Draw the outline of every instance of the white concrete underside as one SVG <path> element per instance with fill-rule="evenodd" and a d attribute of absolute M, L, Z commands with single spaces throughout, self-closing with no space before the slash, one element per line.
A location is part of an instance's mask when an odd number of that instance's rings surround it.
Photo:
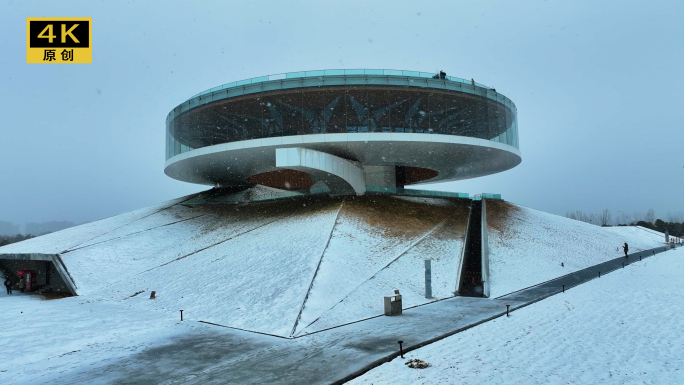
<path fill-rule="evenodd" d="M 193 183 L 223 186 L 249 184 L 247 180 L 250 176 L 276 170 L 275 149 L 293 147 L 306 148 L 327 153 L 360 163 L 364 166 L 407 166 L 427 168 L 439 172 L 438 177 L 420 183 L 440 182 L 467 179 L 497 173 L 517 166 L 521 161 L 520 150 L 507 144 L 481 139 L 459 136 L 435 134 L 401 133 L 348 133 L 289 136 L 233 142 L 200 148 L 174 156 L 165 162 L 165 173 L 172 178 Z"/>

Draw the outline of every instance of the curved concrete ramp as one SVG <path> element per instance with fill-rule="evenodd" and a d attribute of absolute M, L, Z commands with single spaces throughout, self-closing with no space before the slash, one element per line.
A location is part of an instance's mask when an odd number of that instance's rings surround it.
<path fill-rule="evenodd" d="M 276 167 L 283 168 L 292 169 L 309 173 L 313 177 L 317 180 L 323 181 L 329 188 L 333 195 L 363 195 L 365 192 L 365 173 L 363 168 L 348 160 L 324 152 L 298 147 L 293 148 L 282 148 L 276 149 Z"/>

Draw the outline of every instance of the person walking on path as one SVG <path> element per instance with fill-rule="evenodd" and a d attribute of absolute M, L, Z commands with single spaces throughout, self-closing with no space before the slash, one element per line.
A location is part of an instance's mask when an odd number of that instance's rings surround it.
<path fill-rule="evenodd" d="M 629 248 L 627 243 L 625 242 L 623 246 L 624 253 L 626 258 L 628 258 L 628 252 Z"/>
<path fill-rule="evenodd" d="M 20 292 L 23 293 L 24 293 L 25 283 L 25 277 L 23 274 L 20 278 L 19 284 Z"/>
<path fill-rule="evenodd" d="M 8 277 L 4 282 L 5 287 L 6 285 L 7 293 L 8 295 L 12 294 L 12 288 L 11 290 L 12 283 Z"/>

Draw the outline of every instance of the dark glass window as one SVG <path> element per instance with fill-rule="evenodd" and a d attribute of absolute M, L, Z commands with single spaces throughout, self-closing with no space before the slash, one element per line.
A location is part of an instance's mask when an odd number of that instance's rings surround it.
<path fill-rule="evenodd" d="M 409 133 L 427 133 L 463 136 L 500 141 L 517 147 L 517 124 L 514 105 L 509 102 L 505 105 L 484 97 L 459 92 L 389 87 L 363 86 L 309 88 L 278 92 L 274 92 L 221 100 L 170 116 L 167 122 L 167 158 L 189 150 L 224 143 L 253 139 L 297 135 L 336 133 L 392 132 Z"/>

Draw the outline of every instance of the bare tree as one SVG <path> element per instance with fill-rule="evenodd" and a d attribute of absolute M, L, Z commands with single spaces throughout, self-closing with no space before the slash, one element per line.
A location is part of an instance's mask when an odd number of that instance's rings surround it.
<path fill-rule="evenodd" d="M 566 217 L 572 219 L 592 224 L 596 224 L 600 223 L 600 217 L 595 214 L 584 213 L 583 211 L 579 210 L 571 211 L 566 212 Z"/>
<path fill-rule="evenodd" d="M 655 214 L 653 209 L 652 208 L 648 210 L 645 217 L 645 221 L 649 223 L 654 223 L 655 221 Z"/>
<path fill-rule="evenodd" d="M 630 215 L 623 212 L 620 212 L 619 216 L 618 214 L 617 223 L 619 225 L 626 225 L 630 223 Z"/>
<path fill-rule="evenodd" d="M 599 217 L 599 222 L 601 226 L 608 226 L 610 225 L 612 220 L 612 216 L 610 210 L 608 209 L 604 209 L 601 213 Z"/>
<path fill-rule="evenodd" d="M 684 220 L 684 215 L 682 215 L 682 212 L 668 212 L 667 216 L 668 218 L 668 222 L 677 223 L 683 222 Z"/>
<path fill-rule="evenodd" d="M 577 219 L 583 222 L 588 223 L 592 223 L 593 221 L 593 214 L 591 214 L 585 213 L 579 210 L 577 210 L 576 213 Z"/>
<path fill-rule="evenodd" d="M 586 216 L 585 217 L 583 221 L 587 223 L 594 223 L 594 220 L 595 214 L 588 213 L 584 215 Z"/>
<path fill-rule="evenodd" d="M 634 222 L 644 221 L 645 216 L 643 212 L 636 212 L 633 214 Z"/>

